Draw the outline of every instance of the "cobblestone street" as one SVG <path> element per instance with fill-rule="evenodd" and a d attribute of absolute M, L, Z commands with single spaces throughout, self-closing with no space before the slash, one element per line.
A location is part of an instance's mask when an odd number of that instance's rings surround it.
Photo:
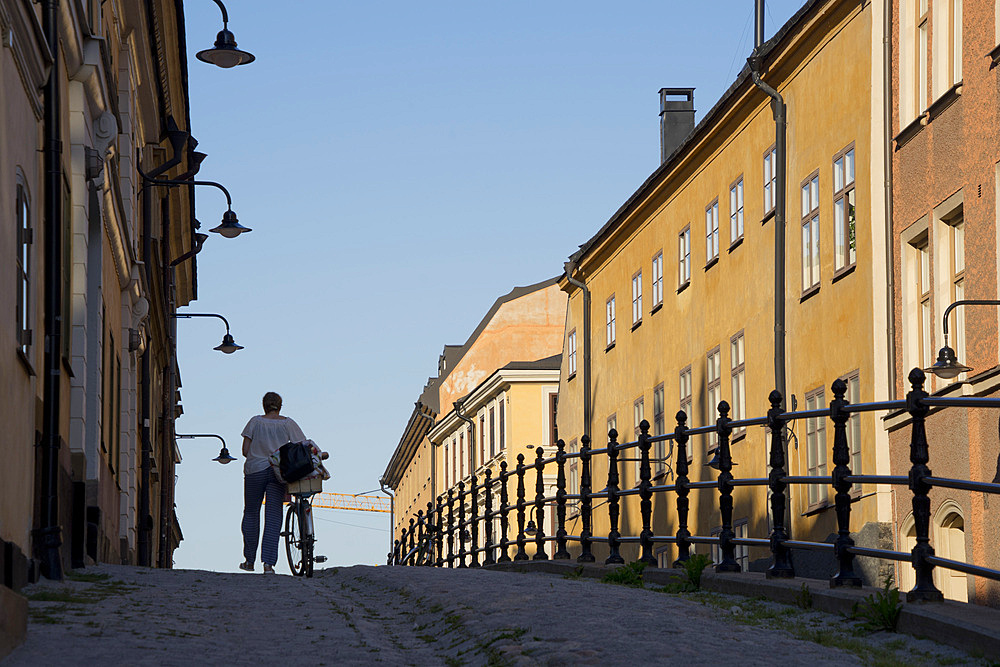
<path fill-rule="evenodd" d="M 962 652 L 927 641 L 890 633 L 858 634 L 851 623 L 832 615 L 742 598 L 703 593 L 681 596 L 550 575 L 422 568 L 354 567 L 319 571 L 311 581 L 278 575 L 222 574 L 193 570 L 159 570 L 103 565 L 71 573 L 64 583 L 41 582 L 22 591 L 31 600 L 28 640 L 4 661 L 4 665 L 75 664 L 127 665 L 250 664 L 402 665 L 675 664 L 771 665 L 777 659 L 809 665 L 981 664 Z"/>

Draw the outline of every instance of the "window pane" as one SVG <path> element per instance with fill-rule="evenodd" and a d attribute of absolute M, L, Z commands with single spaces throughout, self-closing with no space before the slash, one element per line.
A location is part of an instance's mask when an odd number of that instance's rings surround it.
<path fill-rule="evenodd" d="M 812 243 L 811 262 L 812 275 L 811 276 L 813 285 L 818 284 L 820 278 L 819 245 L 820 241 L 819 234 L 819 222 L 818 217 L 813 219 L 811 226 Z"/>
<path fill-rule="evenodd" d="M 802 225 L 802 286 L 803 290 L 807 289 L 810 285 L 810 246 L 810 236 L 809 223 Z"/>
<path fill-rule="evenodd" d="M 844 158 L 842 157 L 835 160 L 833 172 L 834 178 L 834 191 L 839 192 L 844 186 Z"/>
<path fill-rule="evenodd" d="M 853 183 L 855 179 L 855 170 L 854 149 L 848 151 L 845 157 L 845 185 L 849 185 Z"/>

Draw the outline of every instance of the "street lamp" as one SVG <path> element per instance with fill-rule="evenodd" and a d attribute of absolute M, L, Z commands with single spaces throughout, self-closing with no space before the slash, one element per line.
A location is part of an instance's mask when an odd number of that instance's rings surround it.
<path fill-rule="evenodd" d="M 222 343 L 213 349 L 220 351 L 227 354 L 230 354 L 238 350 L 244 349 L 244 347 L 236 344 L 233 337 L 230 333 L 230 327 L 227 319 L 219 314 L 209 313 L 176 313 L 171 316 L 178 318 L 211 317 L 220 319 L 226 324 L 226 333 L 223 338 Z"/>
<path fill-rule="evenodd" d="M 211 186 L 220 190 L 225 194 L 227 201 L 227 210 L 223 215 L 221 224 L 209 231 L 218 233 L 227 238 L 234 238 L 242 233 L 252 231 L 252 229 L 241 225 L 235 213 L 232 209 L 232 197 L 226 188 L 217 182 L 180 179 L 160 179 L 152 178 L 137 167 L 138 174 L 149 184 L 167 186 Z"/>
<path fill-rule="evenodd" d="M 923 370 L 933 373 L 938 377 L 944 379 L 953 379 L 963 372 L 974 370 L 960 363 L 957 359 L 956 353 L 948 344 L 948 317 L 951 311 L 959 306 L 966 305 L 985 305 L 1000 306 L 1000 300 L 959 300 L 949 305 L 944 312 L 943 321 L 944 346 L 939 351 L 937 361 L 931 366 Z"/>
<path fill-rule="evenodd" d="M 224 440 L 221 435 L 211 434 L 175 434 L 175 438 L 180 439 L 209 438 L 216 438 L 222 442 L 222 447 L 218 456 L 212 459 L 224 465 L 237 460 L 236 458 L 231 456 Z"/>
<path fill-rule="evenodd" d="M 221 0 L 214 0 L 221 10 L 223 19 L 223 28 L 218 34 L 213 48 L 200 51 L 195 55 L 199 60 L 223 68 L 231 68 L 238 65 L 249 64 L 255 60 L 254 54 L 238 49 L 234 34 L 228 30 L 228 15 L 225 7 Z"/>

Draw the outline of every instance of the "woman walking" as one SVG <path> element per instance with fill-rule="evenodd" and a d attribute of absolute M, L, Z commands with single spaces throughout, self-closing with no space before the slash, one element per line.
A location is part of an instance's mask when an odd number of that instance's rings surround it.
<path fill-rule="evenodd" d="M 262 399 L 264 414 L 252 417 L 243 430 L 243 454 L 247 459 L 244 466 L 245 482 L 245 502 L 242 526 L 244 562 L 239 565 L 240 570 L 253 571 L 260 533 L 260 511 L 262 502 L 266 496 L 263 538 L 261 545 L 261 559 L 265 573 L 273 573 L 278 555 L 278 543 L 281 526 L 283 502 L 286 494 L 286 487 L 277 479 L 269 461 L 269 456 L 287 442 L 300 442 L 306 439 L 301 429 L 292 419 L 279 415 L 282 404 L 281 396 L 274 392 L 267 392 Z"/>

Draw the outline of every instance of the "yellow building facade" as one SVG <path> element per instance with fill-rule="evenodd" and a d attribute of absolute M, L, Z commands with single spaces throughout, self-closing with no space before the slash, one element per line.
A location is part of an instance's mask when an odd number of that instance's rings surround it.
<path fill-rule="evenodd" d="M 558 389 L 559 357 L 566 314 L 566 297 L 555 278 L 528 286 L 520 287 L 497 299 L 464 344 L 445 346 L 438 363 L 438 375 L 429 379 L 408 420 L 403 433 L 380 481 L 395 493 L 393 518 L 394 540 L 431 503 L 462 481 L 468 482 L 474 473 L 481 476 L 488 466 L 496 467 L 511 447 L 531 447 L 553 444 L 555 399 Z M 460 411 L 472 424 L 458 417 Z"/>
<path fill-rule="evenodd" d="M 732 418 L 764 416 L 774 384 L 775 126 L 768 97 L 754 85 L 746 67 L 720 101 L 598 233 L 573 256 L 566 270 L 591 293 L 590 329 L 585 330 L 583 290 L 565 277 L 559 283 L 570 296 L 560 381 L 559 434 L 577 452 L 582 433 L 590 431 L 596 448 L 604 446 L 609 428 L 618 430 L 620 442 L 636 440 L 640 420 L 649 421 L 653 435 L 672 432 L 679 408 L 687 412 L 689 428 L 714 423 L 721 399 L 733 406 Z M 848 381 L 848 399 L 854 402 L 886 399 L 886 301 L 881 61 L 881 7 L 861 1 L 815 1 L 806 4 L 763 48 L 763 80 L 779 91 L 788 107 L 785 278 L 787 408 L 825 407 L 832 400 L 831 383 L 839 377 Z M 791 534 L 797 539 L 823 540 L 836 531 L 832 488 L 794 485 L 789 489 Z M 815 420 L 795 423 L 788 448 L 791 475 L 831 474 L 832 427 Z M 853 466 L 866 474 L 888 474 L 886 435 L 874 416 L 857 415 L 849 425 Z M 889 492 L 866 487 L 858 492 L 851 525 L 863 527 L 857 543 L 874 546 L 891 514 Z M 767 435 L 763 426 L 733 433 L 732 453 L 736 477 L 767 477 Z M 736 536 L 767 537 L 770 527 L 764 487 L 734 489 Z M 720 528 L 717 489 L 691 491 L 690 533 L 707 536 Z M 671 535 L 677 530 L 674 494 L 658 494 L 653 498 L 654 534 Z M 713 440 L 703 435 L 690 441 L 691 481 L 715 479 L 715 471 L 705 466 Z M 653 464 L 654 484 L 672 484 L 677 459 L 670 444 L 650 453 L 669 462 Z M 622 499 L 621 535 L 637 535 L 641 529 L 638 496 Z M 591 423 L 584 424 L 585 351 L 590 350 Z M 598 456 L 593 463 L 593 490 L 606 486 L 608 458 Z M 638 463 L 620 464 L 622 490 L 638 485 Z M 608 535 L 607 506 L 594 508 L 594 535 Z M 804 574 L 827 575 L 826 564 L 796 555 Z M 739 554 L 743 566 L 768 555 L 765 549 L 744 549 Z M 664 545 L 659 551 L 661 564 L 674 561 L 676 548 Z M 624 545 L 626 561 L 638 557 L 636 545 Z M 566 526 L 571 536 L 581 533 L 578 517 Z M 602 545 L 593 545 L 600 560 Z"/>

